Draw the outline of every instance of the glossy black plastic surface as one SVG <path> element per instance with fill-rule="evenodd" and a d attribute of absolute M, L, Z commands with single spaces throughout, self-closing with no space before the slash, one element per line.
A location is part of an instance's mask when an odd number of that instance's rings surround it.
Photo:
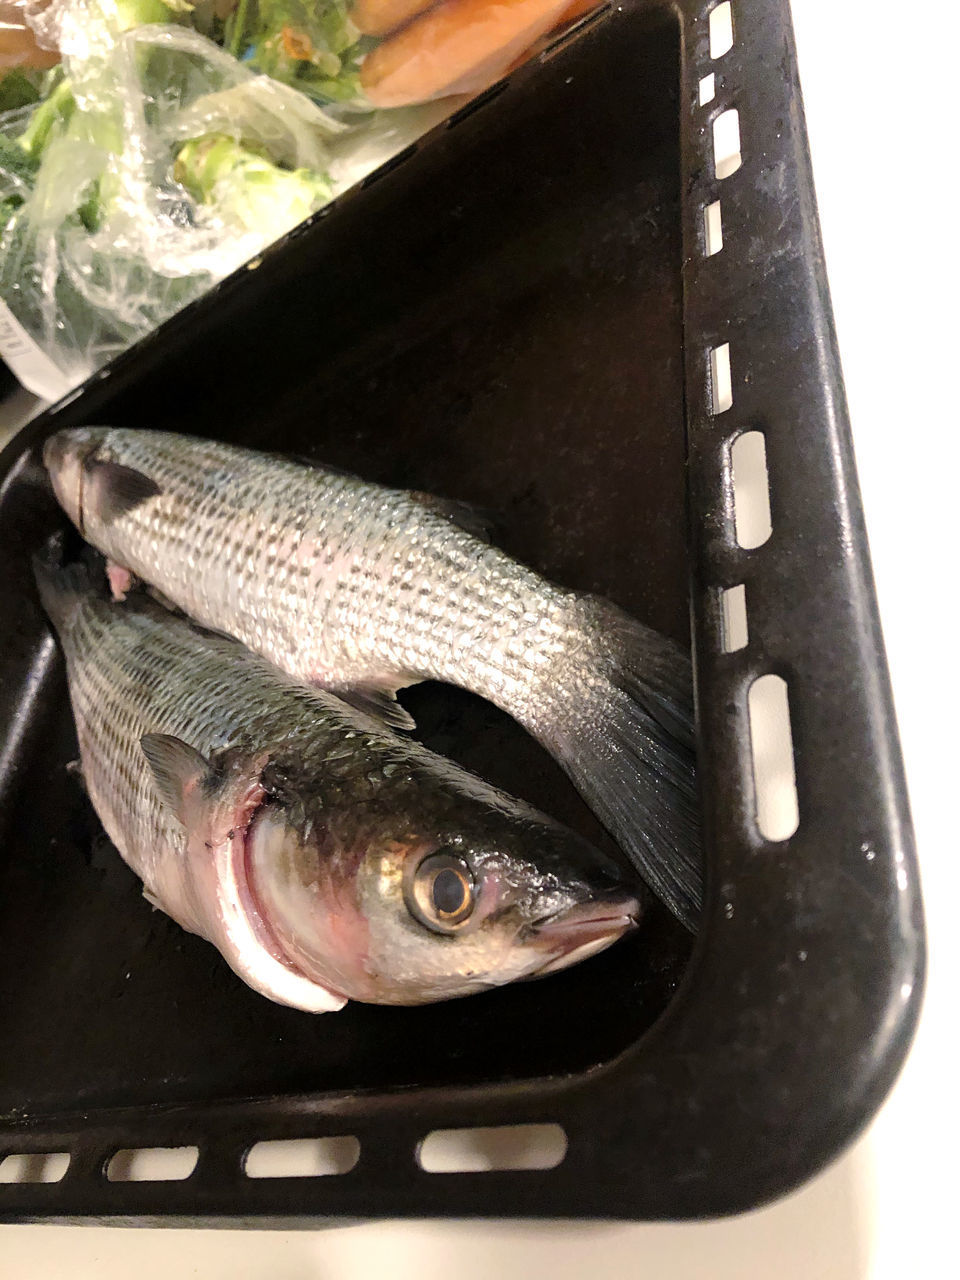
<path fill-rule="evenodd" d="M 0 456 L 0 588 L 7 603 L 0 666 L 0 1152 L 69 1150 L 73 1158 L 60 1184 L 0 1186 L 0 1217 L 285 1220 L 306 1215 L 489 1214 L 686 1217 L 744 1209 L 789 1189 L 835 1154 L 876 1110 L 908 1047 L 922 988 L 922 924 L 909 821 L 831 326 L 788 16 L 780 3 L 740 0 L 734 50 L 710 63 L 705 5 L 636 2 L 602 17 L 293 235 L 36 422 Z M 153 425 L 314 456 L 381 481 L 458 497 L 498 512 L 500 543 L 563 584 L 603 593 L 681 640 L 694 620 L 708 901 L 697 945 L 656 906 L 637 936 L 567 974 L 460 1002 L 411 1011 L 356 1007 L 318 1019 L 273 1006 L 240 985 L 212 949 L 148 908 L 64 766 L 76 751 L 61 665 L 32 591 L 28 554 L 61 522 L 37 462 L 37 446 L 51 430 L 82 422 Z M 596 838 L 604 838 L 561 772 L 514 724 L 479 700 L 435 685 L 404 694 L 426 742 Z M 770 845 L 756 831 L 746 697 L 752 679 L 772 670 L 788 680 L 801 824 L 790 840 Z M 549 1171 L 450 1175 L 420 1172 L 415 1147 L 431 1128 L 557 1120 L 569 1135 L 565 1162 Z M 244 1149 L 262 1138 L 353 1132 L 362 1143 L 359 1165 L 339 1178 L 248 1180 L 240 1171 Z M 765 432 L 774 534 L 763 547 L 744 553 L 734 540 L 727 450 L 737 431 L 757 428 Z M 102 1165 L 117 1147 L 199 1145 L 198 1168 L 184 1183 L 108 1183 Z M 743 165 L 722 183 L 713 176 L 711 120 L 731 104 L 739 109 Z M 720 651 L 719 589 L 746 582 L 751 643 L 737 654 Z M 716 416 L 710 402 L 708 350 L 730 342 L 735 404 Z M 722 198 L 724 249 L 704 257 L 703 206 Z M 715 71 L 716 100 L 700 108 L 698 80 Z"/>

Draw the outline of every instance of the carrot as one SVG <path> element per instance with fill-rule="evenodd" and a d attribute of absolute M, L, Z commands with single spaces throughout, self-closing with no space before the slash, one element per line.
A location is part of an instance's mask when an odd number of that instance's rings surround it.
<path fill-rule="evenodd" d="M 386 40 L 370 53 L 361 67 L 360 82 L 369 100 L 376 106 L 394 107 L 459 93 L 476 93 L 494 83 L 519 56 L 554 24 L 559 14 L 570 5 L 570 0 L 445 0 L 436 7 L 419 17 Z"/>
<path fill-rule="evenodd" d="M 550 46 L 553 34 L 569 26 L 578 19 L 600 6 L 604 0 L 574 0 L 573 4 L 558 16 L 546 33 L 531 46 L 525 50 L 504 70 L 503 75 L 509 74 L 521 66 L 531 57 Z"/>
<path fill-rule="evenodd" d="M 11 0 L 1 0 L 0 5 L 0 75 L 13 67 L 23 67 L 33 69 L 48 69 L 60 62 L 60 52 L 39 47 L 34 32 L 24 17 L 23 4 L 18 4 Z M 38 12 L 48 6 L 35 3 L 34 12 Z"/>
<path fill-rule="evenodd" d="M 439 0 L 355 0 L 350 15 L 352 22 L 362 33 L 373 36 L 381 36 L 393 31 L 413 18 L 434 6 Z"/>
<path fill-rule="evenodd" d="M 281 31 L 281 41 L 283 49 L 286 55 L 295 61 L 310 61 L 314 53 L 313 45 L 308 35 L 286 24 Z"/>
<path fill-rule="evenodd" d="M 552 29 L 566 25 L 583 16 L 599 6 L 602 0 L 573 0 L 564 11 L 560 13 Z"/>

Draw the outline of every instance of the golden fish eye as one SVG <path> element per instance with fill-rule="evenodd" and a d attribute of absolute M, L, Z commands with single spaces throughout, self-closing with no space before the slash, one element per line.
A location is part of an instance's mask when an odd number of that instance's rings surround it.
<path fill-rule="evenodd" d="M 472 913 L 475 904 L 476 886 L 470 867 L 463 859 L 453 854 L 441 850 L 425 857 L 416 869 L 408 904 L 414 916 L 429 928 L 445 932 L 455 929 L 466 921 Z"/>

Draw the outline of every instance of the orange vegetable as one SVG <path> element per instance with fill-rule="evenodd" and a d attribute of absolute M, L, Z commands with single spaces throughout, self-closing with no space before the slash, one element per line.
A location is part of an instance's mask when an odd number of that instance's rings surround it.
<path fill-rule="evenodd" d="M 570 0 L 446 0 L 398 31 L 369 54 L 361 68 L 361 84 L 371 102 L 380 107 L 394 107 L 460 93 L 476 93 L 494 83 L 526 49 L 555 24 L 560 13 L 570 6 Z"/>
<path fill-rule="evenodd" d="M 362 33 L 373 36 L 381 36 L 395 30 L 406 22 L 434 6 L 438 0 L 356 0 L 349 14 L 352 22 Z"/>
<path fill-rule="evenodd" d="M 0 72 L 15 67 L 45 69 L 55 66 L 60 60 L 60 52 L 41 48 L 37 43 L 36 36 L 24 18 L 22 5 L 4 0 L 0 5 Z M 47 6 L 38 4 L 35 9 L 39 11 Z"/>
<path fill-rule="evenodd" d="M 554 26 L 559 27 L 566 25 L 583 16 L 599 6 L 602 0 L 575 0 L 559 15 Z"/>
<path fill-rule="evenodd" d="M 602 5 L 603 0 L 574 0 L 567 10 L 561 13 L 545 34 L 534 45 L 527 49 L 510 64 L 502 74 L 506 75 L 521 66 L 532 56 L 550 46 L 553 34 L 569 26 L 581 17 Z"/>
<path fill-rule="evenodd" d="M 308 35 L 285 24 L 281 32 L 281 38 L 284 51 L 291 59 L 301 61 L 310 61 L 313 56 L 314 51 L 312 43 Z"/>

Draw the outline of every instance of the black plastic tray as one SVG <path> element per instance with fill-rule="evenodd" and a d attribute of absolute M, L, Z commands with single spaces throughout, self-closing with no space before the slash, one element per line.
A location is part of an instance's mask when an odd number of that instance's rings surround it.
<path fill-rule="evenodd" d="M 711 62 L 706 4 L 635 2 L 597 17 L 459 114 L 36 421 L 0 455 L 0 592 L 4 601 L 0 691 L 0 1153 L 68 1151 L 71 1163 L 60 1183 L 0 1185 L 0 1218 L 277 1222 L 318 1215 L 705 1216 L 748 1208 L 793 1188 L 846 1145 L 878 1107 L 905 1056 L 920 1004 L 924 950 L 914 851 L 829 308 L 788 9 L 769 0 L 735 0 L 735 47 Z M 272 1005 L 244 988 L 210 948 L 150 909 L 63 766 L 76 753 L 62 666 L 33 593 L 28 554 L 61 522 L 38 465 L 37 445 L 55 428 L 87 422 L 147 424 L 316 456 L 374 479 L 476 501 L 501 513 L 501 544 L 565 585 L 605 593 L 657 628 L 694 640 L 707 875 L 705 914 L 696 944 L 657 907 L 635 937 L 567 974 L 460 1002 L 407 1011 L 359 1006 L 317 1019 Z M 559 770 L 512 722 L 481 701 L 437 685 L 408 694 L 424 740 L 600 840 L 603 835 Z M 757 834 L 747 703 L 751 681 L 770 671 L 788 681 L 801 824 L 791 839 L 771 845 Z M 567 1158 L 552 1170 L 430 1175 L 418 1167 L 417 1146 L 431 1129 L 557 1121 L 568 1135 Z M 243 1153 L 259 1139 L 355 1134 L 361 1159 L 342 1177 L 248 1179 Z M 734 538 L 729 448 L 744 429 L 765 433 L 774 533 L 760 549 L 741 551 Z M 187 1181 L 109 1183 L 104 1166 L 117 1148 L 198 1145 L 200 1161 Z M 720 182 L 713 172 L 712 121 L 731 105 L 739 109 L 742 167 Z M 719 623 L 720 588 L 746 583 L 750 644 L 725 654 Z M 734 407 L 713 413 L 708 352 L 730 342 Z M 704 256 L 703 209 L 722 199 L 723 251 Z M 716 96 L 700 106 L 699 79 L 713 71 Z"/>

